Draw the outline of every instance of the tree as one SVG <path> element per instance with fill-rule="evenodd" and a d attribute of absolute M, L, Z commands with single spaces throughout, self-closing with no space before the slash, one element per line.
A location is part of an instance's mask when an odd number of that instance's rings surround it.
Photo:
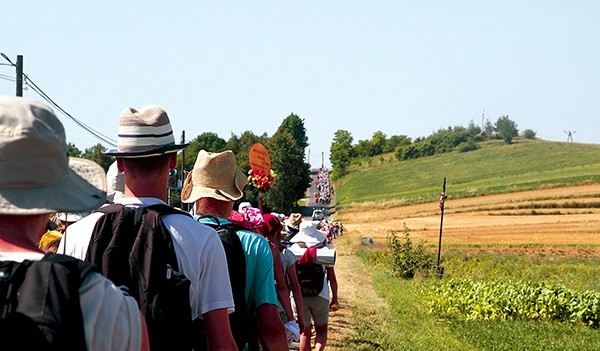
<path fill-rule="evenodd" d="M 106 172 L 110 166 L 114 161 L 112 156 L 105 155 L 101 152 L 106 149 L 99 143 L 89 148 L 85 149 L 81 156 L 82 157 L 91 160 L 95 162 L 100 165 Z"/>
<path fill-rule="evenodd" d="M 508 116 L 501 116 L 496 122 L 494 126 L 495 132 L 503 139 L 506 144 L 511 144 L 514 137 L 518 136 L 519 132 L 517 128 L 517 124 L 514 121 L 510 120 Z"/>
<path fill-rule="evenodd" d="M 192 168 L 194 164 L 197 157 L 199 151 L 203 149 L 210 152 L 220 152 L 225 150 L 226 145 L 226 141 L 213 132 L 205 132 L 196 137 L 185 150 L 185 169 L 188 170 Z M 180 166 L 180 161 L 178 162 L 177 170 Z"/>
<path fill-rule="evenodd" d="M 383 152 L 395 152 L 398 147 L 411 144 L 411 138 L 405 135 L 393 135 L 386 141 Z"/>
<path fill-rule="evenodd" d="M 304 124 L 304 120 L 297 115 L 292 113 L 283 120 L 277 131 L 284 129 L 288 131 L 296 141 L 298 146 L 304 150 L 309 145 L 308 141 L 308 137 L 306 135 L 306 130 Z"/>
<path fill-rule="evenodd" d="M 67 154 L 72 157 L 81 157 L 82 152 L 72 143 L 68 143 L 67 148 Z"/>
<path fill-rule="evenodd" d="M 370 156 L 374 156 L 382 154 L 387 140 L 387 135 L 380 131 L 377 131 L 373 133 L 371 141 L 371 152 Z"/>
<path fill-rule="evenodd" d="M 531 129 L 526 129 L 522 132 L 522 136 L 527 139 L 535 139 L 537 133 Z"/>
<path fill-rule="evenodd" d="M 298 200 L 304 198 L 311 181 L 310 174 L 310 166 L 304 160 L 304 149 L 300 147 L 291 133 L 284 128 L 278 130 L 269 141 L 269 151 L 272 168 L 276 175 L 276 182 L 267 194 L 266 199 L 267 205 L 273 210 L 285 213 L 290 213 Z"/>
<path fill-rule="evenodd" d="M 339 130 L 334 133 L 334 137 L 330 149 L 330 159 L 333 168 L 332 173 L 332 178 L 335 179 L 343 176 L 347 174 L 347 170 L 353 156 L 353 149 L 352 144 L 353 138 L 349 132 L 345 130 Z"/>

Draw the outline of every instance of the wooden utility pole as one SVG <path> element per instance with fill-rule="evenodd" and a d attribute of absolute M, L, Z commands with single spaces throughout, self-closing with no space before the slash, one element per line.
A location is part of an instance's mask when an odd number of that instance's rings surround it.
<path fill-rule="evenodd" d="M 23 95 L 23 58 L 22 54 L 17 56 L 16 69 L 16 96 L 22 97 Z"/>

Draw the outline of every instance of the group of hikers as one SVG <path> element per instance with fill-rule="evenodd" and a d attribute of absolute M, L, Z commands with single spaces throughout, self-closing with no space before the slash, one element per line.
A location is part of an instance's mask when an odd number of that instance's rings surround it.
<path fill-rule="evenodd" d="M 320 222 L 305 220 L 298 214 L 265 213 L 242 199 L 247 177 L 237 168 L 235 155 L 231 151 L 215 152 L 200 150 L 192 170 L 186 177 L 181 192 L 182 201 L 192 206 L 188 213 L 166 204 L 170 169 L 175 169 L 178 152 L 188 145 L 175 143 L 170 121 L 165 110 L 156 105 L 124 109 L 119 116 L 117 149 L 103 151 L 117 160 L 108 173 L 93 161 L 68 156 L 64 128 L 51 109 L 43 103 L 20 97 L 0 97 L 0 302 L 0 337 L 6 340 L 15 335 L 25 335 L 18 343 L 3 343 L 3 349 L 134 350 L 287 350 L 297 342 L 300 351 L 322 350 L 326 347 L 329 311 L 339 308 L 334 265 L 317 262 L 317 251 L 327 249 L 328 241 Z"/>
<path fill-rule="evenodd" d="M 331 184 L 329 172 L 326 168 L 322 167 L 317 170 L 316 179 L 314 182 L 316 189 L 314 196 L 314 202 L 317 204 L 329 204 L 333 195 L 334 191 L 333 185 Z"/>

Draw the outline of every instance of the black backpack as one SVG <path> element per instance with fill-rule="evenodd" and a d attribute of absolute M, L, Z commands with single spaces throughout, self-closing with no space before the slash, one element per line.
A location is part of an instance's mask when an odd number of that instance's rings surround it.
<path fill-rule="evenodd" d="M 100 269 L 102 274 L 113 281 L 115 285 L 126 287 L 130 295 L 135 298 L 146 321 L 151 350 L 191 350 L 194 338 L 189 297 L 190 280 L 179 269 L 171 236 L 161 219 L 161 215 L 170 214 L 190 215 L 184 212 L 162 204 L 136 208 L 127 207 L 120 204 L 112 204 L 96 210 L 105 213 L 95 225 L 85 260 L 95 263 Z"/>
<path fill-rule="evenodd" d="M 301 289 L 302 296 L 307 297 L 311 297 L 318 296 L 322 290 L 324 285 L 325 271 L 321 264 L 296 264 L 296 270 L 298 279 Z"/>
<path fill-rule="evenodd" d="M 84 329 L 79 294 L 79 289 L 83 280 L 92 272 L 97 271 L 95 265 L 64 255 L 48 253 L 39 261 L 26 260 L 22 262 L 0 261 L 0 340 L 2 340 L 2 350 L 86 350 Z M 17 336 L 25 336 L 17 342 L 13 339 Z"/>
<path fill-rule="evenodd" d="M 198 221 L 216 230 L 223 245 L 227 259 L 228 268 L 235 308 L 235 312 L 229 315 L 230 326 L 235 341 L 239 350 L 243 349 L 245 344 L 249 341 L 251 332 L 248 324 L 253 322 L 249 314 L 245 298 L 246 274 L 246 263 L 244 250 L 239 237 L 236 232 L 243 228 L 230 223 L 225 224 L 221 224 L 217 217 L 204 215 L 199 217 Z M 200 221 L 204 218 L 210 218 L 213 222 L 208 222 Z"/>

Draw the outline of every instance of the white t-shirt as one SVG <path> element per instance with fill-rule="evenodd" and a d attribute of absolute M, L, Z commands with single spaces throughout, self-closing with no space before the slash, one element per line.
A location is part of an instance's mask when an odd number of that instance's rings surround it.
<path fill-rule="evenodd" d="M 83 281 L 79 290 L 85 337 L 87 350 L 91 351 L 96 350 L 100 351 L 109 350 L 122 350 L 139 351 L 141 347 L 141 315 L 134 297 L 127 296 L 109 280 L 98 273 L 91 273 Z M 44 255 L 40 253 L 28 252 L 0 252 L 0 261 L 9 261 L 22 262 L 23 260 L 38 261 L 42 259 Z"/>
<path fill-rule="evenodd" d="M 221 242 L 215 230 L 198 222 L 189 216 L 176 214 L 162 216 L 163 222 L 171 234 L 175 252 L 180 270 L 191 281 L 190 292 L 190 302 L 193 319 L 200 317 L 205 313 L 217 309 L 226 308 L 232 313 L 234 306 L 225 253 Z M 81 259 L 85 259 L 91 236 L 95 223 L 104 214 L 96 212 L 69 226 L 62 238 L 57 252 L 73 256 Z M 155 198 L 139 198 L 125 197 L 114 201 L 129 207 L 143 207 L 158 204 L 167 204 L 163 201 Z"/>

